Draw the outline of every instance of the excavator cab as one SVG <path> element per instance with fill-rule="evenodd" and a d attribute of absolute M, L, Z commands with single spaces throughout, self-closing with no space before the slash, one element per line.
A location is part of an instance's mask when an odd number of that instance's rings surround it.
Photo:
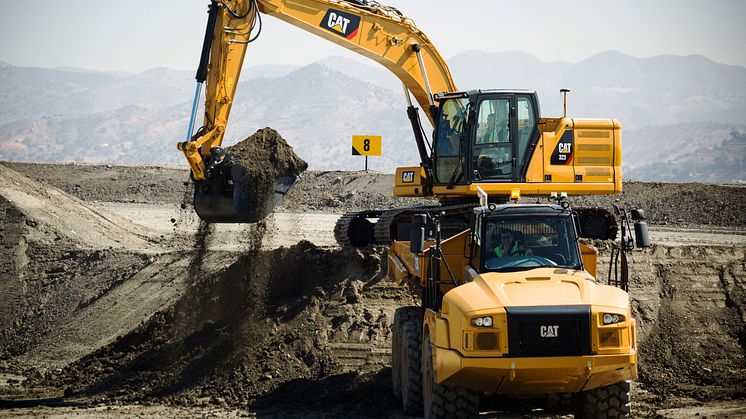
<path fill-rule="evenodd" d="M 538 131 L 539 105 L 537 94 L 531 91 L 516 91 L 486 90 L 436 95 L 439 107 L 433 156 L 434 170 L 433 186 L 444 186 L 465 185 L 473 183 L 521 183 L 526 181 L 526 170 L 528 162 L 540 136 Z"/>

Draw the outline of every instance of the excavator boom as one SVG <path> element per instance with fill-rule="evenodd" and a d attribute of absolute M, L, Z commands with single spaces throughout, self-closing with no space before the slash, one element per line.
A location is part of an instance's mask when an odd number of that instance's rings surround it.
<path fill-rule="evenodd" d="M 436 109 L 432 94 L 455 91 L 456 87 L 444 60 L 424 33 L 417 28 L 413 21 L 396 9 L 365 1 L 295 0 L 228 0 L 221 2 L 212 0 L 209 7 L 208 20 L 197 76 L 197 84 L 187 138 L 176 147 L 183 152 L 190 166 L 192 177 L 195 182 L 195 209 L 201 218 L 209 222 L 258 222 L 258 217 L 244 217 L 240 209 L 246 199 L 235 185 L 244 182 L 240 175 L 244 170 L 221 165 L 231 165 L 229 156 L 222 151 L 221 147 L 248 44 L 257 38 L 261 29 L 261 14 L 273 16 L 376 61 L 388 69 L 402 81 L 409 108 L 408 115 L 411 121 L 423 167 L 429 167 L 430 149 L 426 146 L 417 110 L 411 105 L 410 93 L 421 107 L 429 111 L 425 114 L 435 127 Z M 206 82 L 204 124 L 195 132 L 193 126 L 203 82 Z M 280 197 L 292 186 L 294 178 L 282 177 L 276 184 L 276 191 Z M 272 208 L 270 204 L 260 215 L 267 215 Z"/>
<path fill-rule="evenodd" d="M 404 16 L 396 9 L 379 5 L 368 5 L 364 2 L 317 0 L 228 0 L 220 3 L 213 0 L 209 6 L 208 23 L 197 78 L 198 85 L 206 81 L 205 117 L 203 126 L 193 137 L 191 121 L 187 141 L 179 144 L 179 149 L 185 152 L 196 180 L 204 179 L 205 166 L 198 157 L 210 156 L 210 148 L 221 146 L 234 98 L 248 44 L 253 41 L 252 33 L 261 23 L 259 12 L 275 17 L 376 61 L 396 75 L 422 108 L 427 109 L 434 105 L 433 93 L 454 92 L 456 88 L 445 61 L 424 33 L 417 28 L 412 20 Z M 433 116 L 428 112 L 428 117 L 434 126 Z"/>

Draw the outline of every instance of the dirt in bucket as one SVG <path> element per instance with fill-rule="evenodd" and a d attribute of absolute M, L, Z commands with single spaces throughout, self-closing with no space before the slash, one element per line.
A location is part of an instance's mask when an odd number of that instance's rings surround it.
<path fill-rule="evenodd" d="M 252 135 L 236 144 L 225 149 L 231 156 L 232 162 L 240 167 L 234 166 L 232 170 L 236 188 L 241 197 L 242 207 L 239 211 L 240 217 L 252 222 L 258 221 L 264 218 L 274 209 L 276 184 L 282 178 L 299 176 L 309 165 L 295 154 L 294 150 L 278 132 L 268 127 L 259 130 Z M 237 171 L 242 172 L 243 176 L 237 175 Z"/>

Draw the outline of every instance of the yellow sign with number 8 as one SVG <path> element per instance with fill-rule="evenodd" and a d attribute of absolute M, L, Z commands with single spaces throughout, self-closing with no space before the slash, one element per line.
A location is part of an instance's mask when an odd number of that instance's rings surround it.
<path fill-rule="evenodd" d="M 382 144 L 382 136 L 353 135 L 352 138 L 352 155 L 377 156 L 381 156 Z"/>

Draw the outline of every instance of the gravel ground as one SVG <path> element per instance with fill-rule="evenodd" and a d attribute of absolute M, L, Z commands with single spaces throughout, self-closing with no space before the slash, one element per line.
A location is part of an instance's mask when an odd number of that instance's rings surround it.
<path fill-rule="evenodd" d="M 56 407 L 0 410 L 2 416 L 120 417 L 143 416 L 376 416 L 401 417 L 401 412 L 390 393 L 389 326 L 395 308 L 416 300 L 408 291 L 383 280 L 382 247 L 362 252 L 300 240 L 322 237 L 298 216 L 279 217 L 254 227 L 225 230 L 195 223 L 188 203 L 187 172 L 183 168 L 2 163 L 0 171 L 0 325 L 0 400 L 68 397 L 46 401 Z M 719 236 L 744 234 L 744 187 L 695 184 L 657 184 L 636 182 L 625 185 L 624 201 L 646 208 L 652 224 L 672 231 L 667 241 L 635 255 L 630 292 L 640 329 L 640 379 L 633 388 L 634 412 L 641 417 L 744 416 L 746 401 L 746 276 L 744 272 L 746 247 L 740 242 L 719 242 Z M 305 215 L 410 205 L 423 200 L 400 201 L 390 197 L 392 175 L 357 172 L 313 172 L 305 173 L 279 211 Z M 484 417 L 557 417 L 542 411 L 542 400 L 486 400 Z M 688 231 L 711 235 L 706 245 L 682 241 Z M 609 198 L 596 197 L 586 203 L 612 202 Z M 0 409 L 19 404 L 0 401 Z"/>

